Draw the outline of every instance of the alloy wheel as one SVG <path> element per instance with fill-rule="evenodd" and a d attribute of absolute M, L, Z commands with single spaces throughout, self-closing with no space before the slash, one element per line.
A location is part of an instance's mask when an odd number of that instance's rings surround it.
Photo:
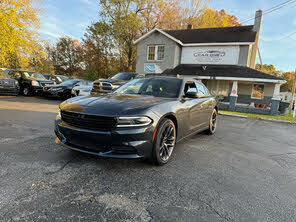
<path fill-rule="evenodd" d="M 217 112 L 215 112 L 217 111 L 213 112 L 211 120 L 211 128 L 212 132 L 215 132 L 217 125 Z"/>
<path fill-rule="evenodd" d="M 23 94 L 26 96 L 30 95 L 29 94 L 29 90 L 26 86 L 23 90 Z"/>
<path fill-rule="evenodd" d="M 173 151 L 175 144 L 175 128 L 170 124 L 168 124 L 164 130 L 163 130 L 161 138 L 159 153 L 160 158 L 164 161 L 167 161 L 170 157 Z"/>

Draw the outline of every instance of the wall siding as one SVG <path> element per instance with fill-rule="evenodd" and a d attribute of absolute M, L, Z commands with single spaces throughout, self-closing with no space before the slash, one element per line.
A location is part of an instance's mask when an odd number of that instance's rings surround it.
<path fill-rule="evenodd" d="M 154 32 L 149 36 L 138 43 L 137 50 L 137 55 L 136 72 L 142 74 L 140 73 L 144 73 L 144 64 L 146 63 L 150 63 L 155 64 L 159 67 L 161 71 L 163 71 L 167 69 L 172 69 L 176 67 L 179 63 L 180 60 L 181 48 L 177 43 L 158 32 Z M 165 47 L 165 51 L 164 60 L 162 61 L 147 61 L 147 49 L 149 45 L 164 45 Z"/>

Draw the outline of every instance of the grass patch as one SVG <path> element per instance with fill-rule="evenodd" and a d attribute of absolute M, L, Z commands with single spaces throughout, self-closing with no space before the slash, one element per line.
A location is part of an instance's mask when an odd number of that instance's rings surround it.
<path fill-rule="evenodd" d="M 294 118 L 293 119 L 293 114 L 280 115 L 276 116 L 269 115 L 257 114 L 250 113 L 236 112 L 229 111 L 219 110 L 220 113 L 231 114 L 240 115 L 249 116 L 247 117 L 257 119 L 264 118 L 276 120 L 289 121 L 296 122 L 296 117 Z"/>

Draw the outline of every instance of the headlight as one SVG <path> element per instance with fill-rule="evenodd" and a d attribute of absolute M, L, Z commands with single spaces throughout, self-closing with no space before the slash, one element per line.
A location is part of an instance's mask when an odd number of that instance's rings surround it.
<path fill-rule="evenodd" d="M 32 81 L 32 86 L 40 86 L 39 82 L 37 81 Z"/>
<path fill-rule="evenodd" d="M 116 89 L 120 87 L 120 85 L 113 85 L 112 83 L 112 89 Z"/>
<path fill-rule="evenodd" d="M 57 116 L 60 117 L 61 117 L 61 109 L 59 107 Z"/>
<path fill-rule="evenodd" d="M 152 123 L 152 120 L 148 117 L 118 117 L 117 120 L 117 127 L 135 127 L 146 126 Z"/>
<path fill-rule="evenodd" d="M 17 81 L 15 81 L 15 85 L 19 85 L 19 82 Z"/>

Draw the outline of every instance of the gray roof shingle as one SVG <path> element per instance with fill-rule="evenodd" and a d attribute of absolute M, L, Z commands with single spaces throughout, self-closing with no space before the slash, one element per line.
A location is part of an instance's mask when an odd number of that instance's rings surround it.
<path fill-rule="evenodd" d="M 167 74 L 192 75 L 202 76 L 219 77 L 226 77 L 247 78 L 267 79 L 276 80 L 283 80 L 282 78 L 278 77 L 250 68 L 241 66 L 233 65 L 209 65 L 181 64 L 174 68 L 175 69 L 166 70 L 162 73 Z M 206 69 L 203 68 L 206 67 Z"/>
<path fill-rule="evenodd" d="M 253 25 L 249 26 L 238 26 L 234 27 L 212 28 L 195 29 L 189 30 L 162 30 L 165 32 L 175 38 L 179 40 L 184 44 L 197 43 L 222 43 L 245 42 L 255 42 L 257 32 L 253 31 Z"/>

